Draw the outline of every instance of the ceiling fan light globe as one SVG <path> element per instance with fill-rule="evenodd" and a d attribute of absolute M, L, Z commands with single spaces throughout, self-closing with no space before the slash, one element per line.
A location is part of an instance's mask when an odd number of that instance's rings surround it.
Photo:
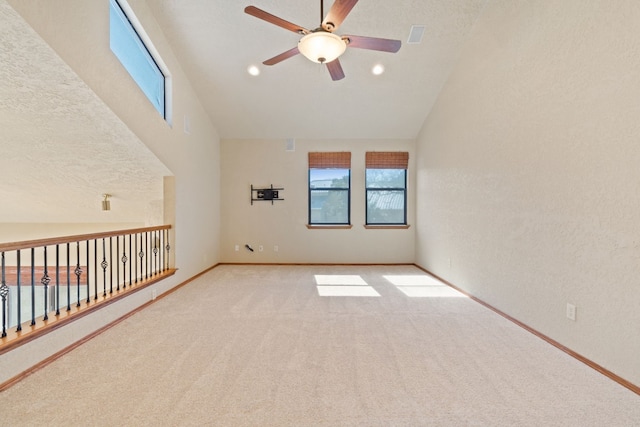
<path fill-rule="evenodd" d="M 325 31 L 318 31 L 306 35 L 298 42 L 298 49 L 305 57 L 314 62 L 319 63 L 326 63 L 331 62 L 343 54 L 346 49 L 346 43 L 343 39 L 336 35 Z"/>

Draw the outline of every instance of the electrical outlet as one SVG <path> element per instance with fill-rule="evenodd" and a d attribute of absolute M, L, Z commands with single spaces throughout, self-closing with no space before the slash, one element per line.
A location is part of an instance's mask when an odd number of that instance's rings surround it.
<path fill-rule="evenodd" d="M 237 243 L 235 246 L 235 251 L 239 251 L 239 246 Z"/>
<path fill-rule="evenodd" d="M 566 317 L 571 320 L 575 321 L 576 319 L 576 312 L 577 310 L 575 305 L 568 303 L 567 302 L 566 309 Z"/>
<path fill-rule="evenodd" d="M 259 245 L 258 249 L 260 253 L 261 252 L 264 250 L 263 245 Z"/>

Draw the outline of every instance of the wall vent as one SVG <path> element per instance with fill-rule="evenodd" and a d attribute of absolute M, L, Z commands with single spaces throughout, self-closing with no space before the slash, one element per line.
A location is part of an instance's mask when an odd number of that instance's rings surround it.
<path fill-rule="evenodd" d="M 285 150 L 288 151 L 295 151 L 295 139 L 291 138 L 288 138 L 286 141 L 286 146 Z"/>
<path fill-rule="evenodd" d="M 425 26 L 423 25 L 412 25 L 410 31 L 409 37 L 407 41 L 407 44 L 417 44 L 421 43 L 425 30 Z"/>

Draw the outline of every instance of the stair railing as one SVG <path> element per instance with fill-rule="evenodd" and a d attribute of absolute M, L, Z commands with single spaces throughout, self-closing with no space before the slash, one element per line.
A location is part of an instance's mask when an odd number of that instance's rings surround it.
<path fill-rule="evenodd" d="M 1 271 L 0 294 L 0 354 L 70 321 L 139 290 L 175 273 L 171 260 L 170 225 L 159 226 L 9 243 L 0 243 Z"/>

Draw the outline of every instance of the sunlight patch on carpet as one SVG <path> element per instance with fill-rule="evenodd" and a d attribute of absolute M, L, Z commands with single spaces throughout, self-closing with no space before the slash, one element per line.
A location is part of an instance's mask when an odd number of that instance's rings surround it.
<path fill-rule="evenodd" d="M 369 286 L 360 275 L 315 275 L 315 278 L 317 285 L 346 285 Z"/>
<path fill-rule="evenodd" d="M 319 296 L 339 296 L 362 297 L 380 297 L 380 295 L 375 289 L 370 286 L 318 286 L 317 288 Z"/>
<path fill-rule="evenodd" d="M 335 296 L 364 297 L 379 297 L 380 295 L 374 288 L 368 285 L 360 275 L 314 275 L 319 296 L 326 296 L 324 297 Z"/>
<path fill-rule="evenodd" d="M 424 297 L 439 298 L 443 297 L 466 298 L 466 295 L 450 287 L 433 277 L 426 275 L 385 275 L 383 277 L 395 286 L 408 297 Z"/>

